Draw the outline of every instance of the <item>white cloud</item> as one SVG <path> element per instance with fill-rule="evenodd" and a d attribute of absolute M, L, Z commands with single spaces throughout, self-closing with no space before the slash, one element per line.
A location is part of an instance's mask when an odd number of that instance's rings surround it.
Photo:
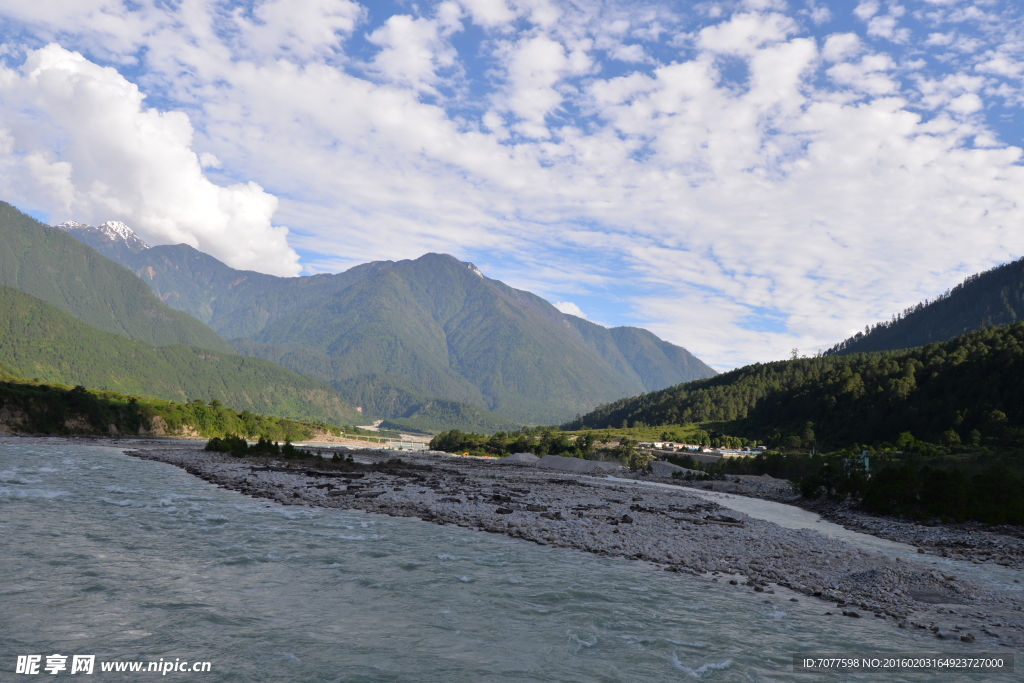
<path fill-rule="evenodd" d="M 966 93 L 951 100 L 947 107 L 951 111 L 958 114 L 964 115 L 973 113 L 983 109 L 984 105 L 980 97 L 974 93 Z"/>
<path fill-rule="evenodd" d="M 871 36 L 885 38 L 898 43 L 906 43 L 910 36 L 910 29 L 902 28 L 898 28 L 898 21 L 896 16 L 890 15 L 885 16 L 876 16 L 870 19 L 868 23 L 868 35 Z"/>
<path fill-rule="evenodd" d="M 831 62 L 843 61 L 855 56 L 863 51 L 864 47 L 859 37 L 855 33 L 830 34 L 826 40 L 822 49 L 822 57 Z"/>
<path fill-rule="evenodd" d="M 950 46 L 956 38 L 956 32 L 941 33 L 939 32 L 929 33 L 927 40 L 925 41 L 925 45 L 930 46 Z"/>
<path fill-rule="evenodd" d="M 933 110 L 945 107 L 954 112 L 963 115 L 969 114 L 979 110 L 983 107 L 981 100 L 975 93 L 982 89 L 986 80 L 982 77 L 960 73 L 947 75 L 942 80 L 937 80 L 917 77 L 918 88 L 921 94 L 920 105 L 927 109 Z"/>
<path fill-rule="evenodd" d="M 701 30 L 698 39 L 698 44 L 701 48 L 715 52 L 750 56 L 767 44 L 780 42 L 796 31 L 796 23 L 786 15 L 745 13 L 734 16 L 730 20 Z"/>
<path fill-rule="evenodd" d="M 784 356 L 790 348 L 824 349 L 862 325 L 942 291 L 964 276 L 1024 252 L 1021 150 L 998 142 L 1005 132 L 985 123 L 995 101 L 1020 102 L 1023 50 L 1013 36 L 972 30 L 967 21 L 1000 30 L 994 20 L 961 12 L 954 21 L 871 1 L 857 5 L 858 22 L 845 34 L 817 27 L 803 9 L 750 10 L 750 4 L 701 4 L 690 17 L 675 6 L 488 0 L 384 6 L 341 20 L 342 3 L 302 5 L 308 16 L 338 15 L 337 23 L 317 31 L 301 16 L 276 28 L 260 22 L 259 8 L 241 22 L 245 31 L 224 31 L 217 5 L 201 0 L 175 5 L 76 5 L 66 11 L 2 7 L 0 15 L 90 49 L 94 61 L 130 64 L 133 81 L 161 102 L 161 111 L 147 110 L 129 82 L 108 70 L 92 77 L 116 94 L 70 114 L 67 97 L 28 85 L 25 72 L 0 71 L 0 181 L 25 204 L 93 222 L 119 217 L 152 237 L 188 234 L 216 256 L 264 244 L 252 267 L 284 269 L 295 261 L 282 233 L 271 228 L 275 197 L 242 184 L 219 188 L 203 176 L 202 167 L 225 184 L 251 179 L 281 198 L 277 220 L 297 228 L 287 238 L 306 255 L 307 269 L 338 269 L 369 260 L 415 257 L 426 251 L 445 251 L 479 264 L 495 277 L 539 292 L 560 306 L 588 300 L 589 316 L 616 323 L 640 322 L 720 367 Z M 200 196 L 203 214 L 223 217 L 215 225 L 195 220 L 170 195 Z M 119 159 L 125 173 L 89 165 L 90 154 Z M 624 40 L 641 46 L 628 62 L 613 61 Z M 98 124 L 98 111 L 130 135 L 113 136 Z M 957 36 L 950 46 L 925 44 L 928 33 Z M 974 57 L 955 48 L 967 39 L 985 42 Z M 295 42 L 309 31 L 309 49 Z"/>
<path fill-rule="evenodd" d="M 9 149 L 0 180 L 4 186 L 17 187 L 28 202 L 47 211 L 58 221 L 70 218 L 95 224 L 112 219 L 129 223 L 151 243 L 185 242 L 214 255 L 234 266 L 284 274 L 298 273 L 297 254 L 286 244 L 287 229 L 270 225 L 278 201 L 252 182 L 219 187 L 204 177 L 199 156 L 191 149 L 193 129 L 187 116 L 179 112 L 161 112 L 143 107 L 143 94 L 112 68 L 96 66 L 79 55 L 53 44 L 30 53 L 21 71 L 0 69 L 0 98 Z M 207 165 L 217 157 L 205 156 Z"/>
<path fill-rule="evenodd" d="M 267 0 L 256 5 L 250 17 L 239 9 L 235 10 L 235 18 L 247 45 L 258 53 L 279 56 L 283 54 L 306 59 L 323 52 L 336 49 L 344 37 L 352 33 L 365 12 L 364 8 L 357 3 L 349 0 Z"/>
<path fill-rule="evenodd" d="M 470 13 L 475 24 L 487 27 L 495 27 L 513 21 L 516 15 L 503 0 L 460 0 L 462 4 Z"/>
<path fill-rule="evenodd" d="M 868 20 L 879 12 L 880 8 L 880 3 L 876 0 L 861 0 L 861 1 L 854 10 L 854 14 L 859 18 L 864 21 Z"/>
<path fill-rule="evenodd" d="M 811 20 L 816 24 L 820 25 L 829 22 L 832 18 L 832 14 L 828 7 L 821 5 L 823 6 L 813 6 L 810 11 Z"/>
<path fill-rule="evenodd" d="M 455 64 L 457 53 L 441 36 L 462 27 L 456 20 L 447 26 L 433 20 L 402 15 L 397 15 L 389 18 L 383 25 L 368 36 L 369 41 L 381 48 L 373 60 L 373 66 L 392 83 L 434 92 L 433 86 L 438 79 L 437 70 Z M 455 18 L 450 15 L 447 19 L 451 21 Z"/>
<path fill-rule="evenodd" d="M 610 56 L 615 59 L 625 62 L 640 63 L 648 61 L 649 59 L 642 46 L 637 44 L 625 45 L 619 44 L 609 51 Z"/>
<path fill-rule="evenodd" d="M 576 316 L 585 319 L 588 317 L 575 303 L 566 301 L 552 303 L 552 305 L 561 312 L 567 314 Z"/>
<path fill-rule="evenodd" d="M 887 55 L 866 55 L 857 63 L 843 62 L 828 69 L 827 73 L 837 84 L 849 87 L 861 92 L 873 95 L 885 95 L 897 92 L 899 85 L 889 74 L 896 66 L 892 59 Z"/>
<path fill-rule="evenodd" d="M 515 44 L 508 45 L 507 69 L 508 89 L 501 99 L 503 106 L 521 120 L 514 127 L 525 136 L 533 138 L 547 138 L 550 134 L 544 120 L 563 102 L 563 94 L 555 87 L 567 73 L 578 72 L 589 66 L 589 60 L 584 59 L 582 63 L 575 60 L 567 52 L 563 44 L 544 35 L 527 38 Z"/>

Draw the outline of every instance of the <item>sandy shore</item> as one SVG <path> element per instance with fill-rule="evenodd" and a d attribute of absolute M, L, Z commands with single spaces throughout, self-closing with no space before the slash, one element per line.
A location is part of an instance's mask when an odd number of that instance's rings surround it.
<path fill-rule="evenodd" d="M 376 450 L 352 451 L 358 461 L 376 466 L 350 474 L 303 463 L 238 458 L 203 451 L 194 444 L 142 444 L 124 452 L 133 457 L 170 463 L 219 486 L 285 505 L 308 505 L 352 509 L 479 529 L 549 545 L 658 564 L 664 568 L 761 594 L 777 602 L 812 599 L 821 601 L 823 612 L 842 618 L 873 618 L 887 621 L 894 627 L 920 629 L 926 636 L 961 640 L 977 651 L 994 646 L 1016 647 L 1024 644 L 1024 602 L 999 591 L 989 590 L 955 575 L 864 550 L 809 530 L 792 530 L 729 510 L 689 492 L 618 484 L 593 477 L 431 453 L 418 454 Z M 405 466 L 383 465 L 399 454 Z"/>

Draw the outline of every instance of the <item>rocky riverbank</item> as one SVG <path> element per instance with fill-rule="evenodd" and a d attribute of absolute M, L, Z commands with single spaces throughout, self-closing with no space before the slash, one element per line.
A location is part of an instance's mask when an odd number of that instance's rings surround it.
<path fill-rule="evenodd" d="M 799 507 L 816 513 L 825 519 L 849 529 L 917 547 L 920 553 L 972 562 L 976 564 L 994 564 L 1024 571 L 1024 529 L 1008 526 L 991 527 L 980 523 L 928 523 L 897 518 L 873 516 L 862 512 L 853 501 L 831 501 L 824 497 L 817 500 L 806 500 L 793 491 L 789 481 L 768 476 L 733 476 L 721 481 L 687 481 L 671 477 L 672 466 L 663 464 L 661 468 L 654 468 L 654 472 L 622 475 L 642 481 L 654 481 L 775 501 Z"/>
<path fill-rule="evenodd" d="M 372 450 L 351 452 L 364 465 L 347 470 L 333 468 L 330 463 L 243 459 L 203 451 L 192 444 L 156 444 L 125 451 L 131 456 L 170 463 L 219 486 L 282 504 L 348 508 L 460 526 L 508 535 L 541 544 L 654 563 L 667 569 L 763 594 L 770 601 L 821 599 L 823 610 L 838 617 L 879 618 L 900 627 L 921 629 L 924 635 L 1012 647 L 1024 643 L 1024 604 L 1004 594 L 990 591 L 952 575 L 857 548 L 808 530 L 790 530 L 728 510 L 685 491 L 655 489 L 611 482 L 601 478 L 436 454 L 401 454 L 403 463 L 394 462 L 394 452 Z"/>

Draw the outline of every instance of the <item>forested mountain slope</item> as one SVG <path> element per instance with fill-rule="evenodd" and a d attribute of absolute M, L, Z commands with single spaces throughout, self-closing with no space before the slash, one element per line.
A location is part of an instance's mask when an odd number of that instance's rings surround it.
<path fill-rule="evenodd" d="M 892 350 L 922 346 L 933 342 L 948 341 L 959 335 L 987 327 L 1010 324 L 1024 320 L 1024 258 L 970 277 L 934 301 L 922 303 L 897 315 L 890 321 L 880 323 L 840 343 L 827 351 L 825 355 L 840 355 L 861 352 Z"/>
<path fill-rule="evenodd" d="M 343 273 L 297 278 L 281 278 L 234 269 L 183 244 L 135 250 L 112 247 L 109 252 L 148 283 L 163 301 L 206 322 L 241 353 L 264 358 L 331 384 L 370 415 L 389 418 L 412 417 L 434 399 L 467 403 L 495 413 L 494 419 L 522 423 L 548 423 L 566 419 L 603 401 L 715 374 L 709 367 L 683 349 L 636 328 L 605 328 L 562 313 L 539 297 L 488 278 L 473 266 L 446 255 L 428 254 L 416 260 L 362 264 Z"/>
<path fill-rule="evenodd" d="M 0 286 L 0 367 L 5 367 L 9 373 L 42 381 L 85 386 L 148 397 L 180 401 L 200 399 L 207 401 L 216 400 L 233 409 L 342 424 L 353 424 L 363 419 L 331 387 L 260 359 L 180 345 L 154 347 L 150 344 L 92 328 L 46 302 L 14 289 Z"/>
<path fill-rule="evenodd" d="M 760 439 L 802 434 L 810 427 L 821 447 L 844 447 L 851 444 L 893 441 L 904 431 L 930 441 L 976 442 L 984 436 L 1013 433 L 1024 436 L 1024 323 L 975 331 L 952 340 L 903 351 L 808 358 L 747 366 L 718 376 L 607 404 L 562 428 L 569 429 L 616 427 L 641 423 L 652 425 L 710 421 L 732 421 L 730 433 Z"/>
<path fill-rule="evenodd" d="M 104 331 L 144 341 L 154 345 L 181 344 L 197 346 L 220 352 L 231 352 L 230 348 L 217 334 L 197 320 L 162 303 L 139 278 L 64 232 L 44 225 L 8 204 L 0 202 L 0 285 L 15 288 L 45 301 L 91 326 Z"/>

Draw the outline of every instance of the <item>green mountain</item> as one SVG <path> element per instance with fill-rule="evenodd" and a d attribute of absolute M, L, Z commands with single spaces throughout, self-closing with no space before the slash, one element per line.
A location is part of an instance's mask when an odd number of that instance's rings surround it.
<path fill-rule="evenodd" d="M 838 448 L 855 444 L 894 443 L 904 431 L 930 442 L 977 443 L 990 436 L 1024 442 L 1024 322 L 1008 326 L 987 328 L 943 342 L 909 350 L 819 357 L 752 365 L 713 377 L 607 404 L 578 419 L 563 425 L 563 429 L 574 429 L 704 422 L 729 422 L 728 433 L 782 444 L 788 438 L 816 441 L 820 448 Z"/>
<path fill-rule="evenodd" d="M 352 424 L 362 420 L 361 416 L 329 386 L 263 360 L 176 344 L 160 347 L 93 328 L 42 300 L 8 287 L 0 287 L 0 367 L 17 376 L 35 378 L 41 381 L 86 386 L 129 394 L 180 401 L 199 399 L 206 401 L 216 400 L 231 408 L 294 418 L 319 420 L 340 424 Z"/>
<path fill-rule="evenodd" d="M 119 265 L 60 230 L 42 224 L 8 204 L 0 202 L 0 285 L 24 291 L 64 311 L 90 326 L 111 333 L 144 341 L 154 345 L 183 344 L 210 349 L 227 354 L 231 349 L 217 334 L 197 320 L 162 303 L 139 279 Z"/>
<path fill-rule="evenodd" d="M 878 323 L 829 349 L 825 355 L 837 355 L 918 347 L 934 342 L 948 341 L 959 335 L 992 326 L 1011 324 L 1024 319 L 1024 258 L 978 274 L 973 275 L 934 301 L 921 303 L 894 316 L 890 321 Z"/>
<path fill-rule="evenodd" d="M 475 267 L 447 255 L 429 254 L 415 260 L 362 264 L 343 273 L 286 279 L 232 268 L 183 244 L 136 250 L 74 229 L 71 234 L 93 240 L 148 283 L 161 300 L 206 322 L 241 353 L 270 360 L 305 375 L 327 382 L 370 415 L 386 418 L 409 418 L 429 412 L 425 405 L 434 399 L 455 402 L 486 411 L 481 418 L 503 424 L 550 423 L 567 419 L 602 402 L 715 374 L 709 367 L 683 349 L 636 328 L 605 328 L 559 311 L 541 298 L 485 277 Z"/>

